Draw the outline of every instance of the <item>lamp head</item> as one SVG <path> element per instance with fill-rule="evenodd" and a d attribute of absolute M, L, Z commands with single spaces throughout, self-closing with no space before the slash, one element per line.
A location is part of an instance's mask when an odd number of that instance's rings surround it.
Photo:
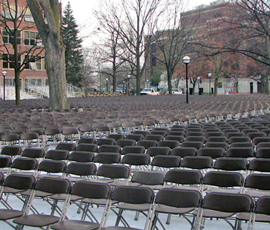
<path fill-rule="evenodd" d="M 188 64 L 189 64 L 191 59 L 190 58 L 189 56 L 184 56 L 183 59 L 183 63 Z"/>
<path fill-rule="evenodd" d="M 6 71 L 3 71 L 2 74 L 4 77 L 8 74 L 7 73 Z"/>

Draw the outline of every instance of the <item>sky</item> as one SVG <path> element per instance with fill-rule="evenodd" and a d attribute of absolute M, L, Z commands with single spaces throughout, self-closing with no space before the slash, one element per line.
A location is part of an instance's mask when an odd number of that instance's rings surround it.
<path fill-rule="evenodd" d="M 73 16 L 75 17 L 77 25 L 79 26 L 80 34 L 80 36 L 86 41 L 82 44 L 87 46 L 87 40 L 89 40 L 89 31 L 94 31 L 96 26 L 97 28 L 98 26 L 95 22 L 95 20 L 92 12 L 96 7 L 97 9 L 100 0 L 59 0 L 61 1 L 63 5 L 63 10 L 69 1 L 71 5 L 71 9 L 73 10 Z M 206 6 L 215 0 L 188 0 L 188 4 L 187 9 L 193 9 L 197 6 L 205 4 Z M 113 0 L 116 1 L 118 0 Z"/>

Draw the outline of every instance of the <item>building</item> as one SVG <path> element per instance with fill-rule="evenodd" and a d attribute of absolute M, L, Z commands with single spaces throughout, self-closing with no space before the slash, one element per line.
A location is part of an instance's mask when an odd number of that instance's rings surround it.
<path fill-rule="evenodd" d="M 14 42 L 14 37 L 12 34 L 13 27 L 12 20 L 17 17 L 18 27 L 17 39 L 19 58 L 19 62 L 24 70 L 21 72 L 20 77 L 21 94 L 24 92 L 32 92 L 30 93 L 48 91 L 48 83 L 44 60 L 45 51 L 40 38 L 32 16 L 30 10 L 27 6 L 26 0 L 18 0 L 17 12 L 16 10 L 15 1 L 2 0 L 0 7 L 0 26 L 2 38 L 0 42 L 1 60 L 1 73 L 6 72 L 5 81 L 5 96 L 8 98 L 14 98 L 15 93 L 14 70 L 12 62 L 14 59 L 14 49 L 11 47 Z M 0 87 L 3 89 L 4 82 L 3 75 L 1 78 Z M 3 91 L 1 89 L 0 96 L 3 99 Z M 30 58 L 30 62 L 26 64 L 23 63 Z"/>
<path fill-rule="evenodd" d="M 226 53 L 219 56 L 213 56 L 212 61 L 199 55 L 200 51 L 202 54 L 202 47 L 195 45 L 202 41 L 210 45 L 211 44 L 221 45 L 227 42 L 233 42 L 234 37 L 237 36 L 237 31 L 230 30 L 227 34 L 216 32 L 223 31 L 227 31 L 226 29 L 231 27 L 230 20 L 234 19 L 235 21 L 236 12 L 239 11 L 238 6 L 234 3 L 229 3 L 222 0 L 220 1 L 216 1 L 208 5 L 202 5 L 193 10 L 182 12 L 181 17 L 182 30 L 191 31 L 188 40 L 190 45 L 187 45 L 184 49 L 184 55 L 189 55 L 191 58 L 191 62 L 189 65 L 189 89 L 190 93 L 212 93 L 216 90 L 217 93 L 255 93 L 260 92 L 261 82 L 256 80 L 256 77 L 251 78 L 247 66 L 248 61 L 246 57 L 236 53 Z M 150 79 L 156 69 L 160 68 L 161 63 L 157 61 L 156 57 L 160 55 L 159 52 L 158 43 L 152 40 L 151 45 L 151 51 L 149 56 L 146 61 L 145 76 L 145 80 Z M 176 67 L 172 78 L 172 82 L 177 81 L 179 90 L 185 88 L 185 67 L 181 60 Z M 162 31 L 163 35 L 162 37 L 166 36 L 167 31 Z M 210 80 L 207 73 L 212 73 L 212 77 Z M 220 71 L 215 72 L 218 68 Z M 200 82 L 196 80 L 200 78 Z M 204 53 L 206 48 L 204 47 Z"/>

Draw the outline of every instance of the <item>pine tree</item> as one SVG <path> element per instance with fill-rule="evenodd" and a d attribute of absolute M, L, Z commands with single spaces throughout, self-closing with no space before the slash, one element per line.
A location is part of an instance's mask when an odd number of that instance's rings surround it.
<path fill-rule="evenodd" d="M 82 39 L 78 37 L 79 30 L 74 17 L 72 16 L 73 12 L 71 8 L 70 2 L 68 2 L 68 4 L 65 9 L 64 11 L 63 20 L 63 27 L 62 31 L 63 35 L 63 41 L 65 48 L 65 56 L 66 72 L 66 76 L 67 82 L 74 85 L 78 87 L 82 87 L 81 82 L 83 78 L 82 75 L 83 77 L 81 70 L 83 63 L 83 56 L 81 48 L 82 48 Z"/>

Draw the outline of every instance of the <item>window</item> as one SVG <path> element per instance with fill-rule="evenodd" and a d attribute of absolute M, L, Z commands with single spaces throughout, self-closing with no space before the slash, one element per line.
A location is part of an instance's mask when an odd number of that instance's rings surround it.
<path fill-rule="evenodd" d="M 2 32 L 3 42 L 6 44 L 14 44 L 14 30 L 9 30 L 5 28 L 3 28 Z M 21 44 L 21 35 L 20 31 L 17 31 L 17 43 L 20 44 Z"/>
<path fill-rule="evenodd" d="M 15 86 L 15 82 L 14 79 L 10 79 L 6 78 L 5 81 L 6 86 Z"/>
<path fill-rule="evenodd" d="M 29 8 L 27 8 L 25 13 L 24 20 L 27 22 L 34 22 L 34 20 L 32 16 L 31 12 Z"/>
<path fill-rule="evenodd" d="M 28 31 L 24 31 L 24 45 L 29 45 L 33 46 L 38 44 L 36 43 L 38 43 L 40 39 L 39 34 L 38 32 Z"/>
<path fill-rule="evenodd" d="M 152 53 L 156 53 L 156 43 L 152 42 L 154 43 L 151 43 L 151 49 Z"/>
<path fill-rule="evenodd" d="M 28 65 L 27 63 L 25 69 L 41 70 L 41 57 L 39 56 L 30 56 L 26 55 L 25 58 L 25 62 L 28 62 Z"/>
<path fill-rule="evenodd" d="M 5 18 L 10 19 L 15 18 L 16 14 L 16 5 L 14 4 L 12 4 L 2 3 L 3 15 Z M 17 18 L 21 16 L 22 10 L 22 6 L 17 5 L 17 14 Z"/>
<path fill-rule="evenodd" d="M 27 86 L 42 86 L 42 79 L 36 78 L 32 78 L 34 79 L 25 79 L 25 82 Z"/>
<path fill-rule="evenodd" d="M 3 54 L 2 63 L 3 68 L 14 68 L 14 54 Z M 20 66 L 21 59 L 19 55 L 19 64 Z"/>

